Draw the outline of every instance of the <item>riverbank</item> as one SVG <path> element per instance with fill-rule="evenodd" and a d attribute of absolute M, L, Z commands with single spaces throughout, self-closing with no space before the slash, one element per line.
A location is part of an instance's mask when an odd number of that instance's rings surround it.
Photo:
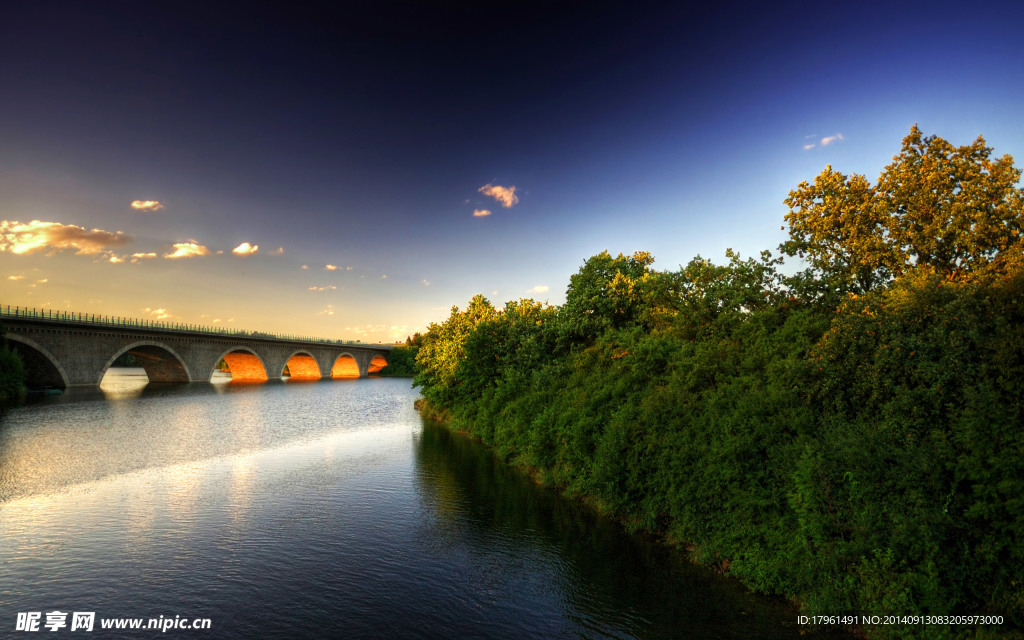
<path fill-rule="evenodd" d="M 480 296 L 427 334 L 419 361 L 427 413 L 482 441 L 508 464 L 532 470 L 534 478 L 623 522 L 630 530 L 649 531 L 689 548 L 695 561 L 737 578 L 754 591 L 793 599 L 807 616 L 998 616 L 1002 624 L 955 627 L 867 624 L 862 633 L 872 638 L 1018 637 L 1024 618 L 1024 556 L 1020 496 L 1024 494 L 1024 439 L 1018 427 L 1024 408 L 1024 277 L 983 285 L 950 283 L 934 279 L 909 280 L 872 295 L 847 298 L 838 308 L 762 294 L 763 280 L 737 279 L 750 262 L 722 269 L 734 284 L 732 309 L 715 302 L 677 309 L 673 317 L 634 321 L 593 326 L 594 313 L 574 317 L 571 307 L 553 308 L 520 300 L 497 311 Z"/>

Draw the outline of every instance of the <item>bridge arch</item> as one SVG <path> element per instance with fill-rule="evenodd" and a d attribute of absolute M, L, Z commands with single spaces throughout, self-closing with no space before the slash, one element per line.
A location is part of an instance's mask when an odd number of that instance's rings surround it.
<path fill-rule="evenodd" d="M 48 350 L 30 338 L 9 333 L 6 336 L 9 345 L 21 358 L 25 366 L 26 380 L 26 386 L 31 389 L 49 387 L 66 389 L 70 386 L 70 378 L 58 359 L 53 356 Z"/>
<path fill-rule="evenodd" d="M 210 371 L 211 376 L 218 363 L 223 359 L 227 365 L 232 375 L 232 381 L 241 382 L 264 382 L 268 380 L 267 368 L 263 359 L 254 351 L 244 346 L 236 346 L 221 354 L 212 364 Z"/>
<path fill-rule="evenodd" d="M 378 373 L 382 369 L 388 365 L 387 360 L 381 355 L 375 355 L 370 362 L 367 369 L 367 373 L 370 374 Z"/>
<path fill-rule="evenodd" d="M 192 378 L 185 360 L 171 347 L 165 344 L 153 341 L 139 341 L 130 344 L 118 350 L 105 364 L 99 372 L 99 377 L 97 384 L 101 382 L 106 372 L 120 356 L 126 353 L 131 353 L 145 370 L 150 382 L 169 383 L 191 382 Z"/>
<path fill-rule="evenodd" d="M 337 356 L 334 360 L 331 371 L 331 378 L 358 378 L 362 376 L 358 362 L 355 356 L 347 352 L 343 352 Z"/>
<path fill-rule="evenodd" d="M 320 368 L 315 359 L 308 351 L 303 350 L 299 350 L 292 353 L 286 360 L 285 366 L 288 370 L 292 380 L 319 380 L 322 378 Z"/>

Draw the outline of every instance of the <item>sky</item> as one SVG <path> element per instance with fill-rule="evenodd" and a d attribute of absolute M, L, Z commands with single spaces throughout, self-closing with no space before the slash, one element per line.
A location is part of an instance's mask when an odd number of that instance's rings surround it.
<path fill-rule="evenodd" d="M 524 297 L 561 304 L 571 275 L 594 253 L 650 251 L 658 269 L 676 269 L 698 255 L 720 262 L 729 247 L 747 256 L 782 242 L 786 194 L 827 166 L 876 179 L 913 125 L 961 146 L 983 136 L 995 154 L 1024 158 L 1023 2 L 610 3 L 600 2 L 387 2 L 191 3 L 7 2 L 0 4 L 0 304 L 373 342 L 403 340 L 481 292 L 497 305 Z"/>

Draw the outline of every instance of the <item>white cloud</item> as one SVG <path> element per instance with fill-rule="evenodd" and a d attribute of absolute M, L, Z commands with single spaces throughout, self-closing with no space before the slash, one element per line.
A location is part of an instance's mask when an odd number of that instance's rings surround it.
<path fill-rule="evenodd" d="M 176 243 L 172 245 L 175 250 L 173 253 L 167 253 L 162 257 L 172 259 L 189 258 L 209 255 L 210 251 L 207 247 L 199 244 L 194 240 L 189 240 L 188 242 L 180 243 Z"/>
<path fill-rule="evenodd" d="M 338 268 L 338 266 L 331 264 L 326 264 L 324 268 L 325 270 L 330 271 L 336 271 Z"/>
<path fill-rule="evenodd" d="M 40 251 L 48 251 L 52 254 L 64 249 L 76 249 L 76 255 L 95 255 L 103 253 L 111 247 L 121 246 L 132 239 L 119 231 L 110 232 L 99 229 L 87 230 L 80 226 L 34 220 L 25 224 L 19 221 L 1 220 L 0 225 L 0 252 L 9 252 L 15 254 L 28 254 Z"/>
<path fill-rule="evenodd" d="M 242 243 L 233 249 L 232 248 L 232 253 L 242 256 L 248 255 L 252 255 L 257 253 L 259 249 L 259 245 L 252 245 L 248 242 L 242 242 Z"/>
<path fill-rule="evenodd" d="M 550 288 L 546 285 L 537 285 L 532 288 L 526 291 L 526 293 L 537 293 L 535 294 L 545 293 L 549 292 Z"/>
<path fill-rule="evenodd" d="M 154 309 L 147 307 L 143 311 L 158 320 L 167 319 L 173 317 L 173 316 L 167 309 L 161 308 Z"/>
<path fill-rule="evenodd" d="M 828 146 L 836 142 L 844 141 L 844 137 L 842 133 L 837 132 L 835 135 L 823 137 L 816 142 L 810 142 L 803 145 L 803 150 L 807 151 L 813 149 L 818 146 Z M 811 138 L 814 136 L 805 136 L 805 138 Z"/>
<path fill-rule="evenodd" d="M 153 200 L 135 200 L 130 205 L 133 210 L 144 212 L 152 212 L 160 210 L 164 208 L 164 206 L 161 202 Z"/>
<path fill-rule="evenodd" d="M 310 291 L 319 292 L 328 291 L 328 290 L 332 291 L 338 288 L 334 285 L 330 285 L 328 286 L 324 286 L 320 287 L 312 286 L 307 289 Z"/>
<path fill-rule="evenodd" d="M 430 286 L 431 282 L 423 278 L 422 283 L 426 286 Z"/>
<path fill-rule="evenodd" d="M 116 264 L 125 262 L 124 258 L 113 254 L 111 254 L 108 259 L 110 263 Z"/>
<path fill-rule="evenodd" d="M 505 187 L 497 185 L 487 184 L 478 189 L 479 192 L 494 198 L 497 202 L 501 203 L 503 207 L 510 208 L 518 202 L 518 198 L 515 194 L 516 186 Z"/>
<path fill-rule="evenodd" d="M 486 209 L 475 209 L 473 212 L 473 217 L 485 217 L 491 215 L 491 211 Z"/>
<path fill-rule="evenodd" d="M 335 313 L 332 305 L 327 305 L 323 310 L 317 313 L 317 315 L 333 316 Z"/>

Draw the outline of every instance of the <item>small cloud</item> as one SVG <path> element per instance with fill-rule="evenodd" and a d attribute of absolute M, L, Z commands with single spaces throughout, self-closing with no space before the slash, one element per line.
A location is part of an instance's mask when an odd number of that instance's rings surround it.
<path fill-rule="evenodd" d="M 164 206 L 161 202 L 153 200 L 135 200 L 130 205 L 133 210 L 144 212 L 152 212 L 160 210 L 164 208 Z"/>
<path fill-rule="evenodd" d="M 283 255 L 284 251 L 283 247 L 279 247 L 275 250 L 270 252 L 270 255 L 278 256 L 279 255 Z"/>
<path fill-rule="evenodd" d="M 125 261 L 124 258 L 118 256 L 114 254 L 111 254 L 108 259 L 109 262 L 115 264 L 123 263 Z"/>
<path fill-rule="evenodd" d="M 327 305 L 323 310 L 317 313 L 317 315 L 333 316 L 335 313 L 332 305 Z"/>
<path fill-rule="evenodd" d="M 815 148 L 820 145 L 821 147 L 828 146 L 836 142 L 839 142 L 845 140 L 843 134 L 838 132 L 834 135 L 824 137 L 816 142 L 809 142 L 803 145 L 803 150 L 807 151 Z M 805 137 L 805 139 L 815 138 L 810 135 Z"/>
<path fill-rule="evenodd" d="M 212 321 L 212 323 L 217 324 L 215 323 L 220 323 L 223 321 L 219 318 L 214 318 Z"/>
<path fill-rule="evenodd" d="M 532 288 L 526 291 L 526 293 L 534 293 L 538 294 L 545 293 L 549 292 L 550 288 L 546 285 L 537 285 Z"/>
<path fill-rule="evenodd" d="M 321 287 L 312 286 L 307 289 L 310 291 L 319 292 L 328 291 L 332 291 L 338 288 L 334 285 L 325 286 Z"/>
<path fill-rule="evenodd" d="M 515 186 L 506 187 L 488 184 L 478 189 L 479 192 L 494 198 L 497 202 L 501 203 L 503 207 L 510 208 L 518 202 L 518 198 L 515 194 L 516 188 Z"/>
<path fill-rule="evenodd" d="M 157 254 L 154 252 L 144 252 L 146 253 L 139 252 L 131 255 L 131 263 L 134 264 L 138 263 L 141 260 L 157 258 Z"/>
<path fill-rule="evenodd" d="M 485 217 L 491 215 L 491 211 L 486 209 L 476 209 L 472 212 L 474 217 Z"/>
<path fill-rule="evenodd" d="M 175 259 L 196 257 L 209 255 L 210 251 L 207 247 L 199 244 L 194 240 L 182 243 L 176 243 L 172 245 L 175 250 L 173 253 L 166 253 L 163 257 L 169 259 Z"/>
<path fill-rule="evenodd" d="M 12 275 L 7 277 L 8 281 L 9 280 L 15 281 L 24 279 L 24 275 Z"/>
<path fill-rule="evenodd" d="M 338 268 L 338 266 L 330 264 L 326 264 L 324 268 L 325 270 L 330 271 L 336 271 Z"/>
<path fill-rule="evenodd" d="M 95 255 L 105 253 L 110 247 L 121 246 L 132 239 L 119 231 L 110 232 L 99 229 L 87 230 L 80 226 L 34 220 L 27 223 L 16 221 L 0 220 L 0 252 L 9 252 L 15 254 L 28 254 L 40 251 L 48 251 L 52 254 L 64 249 L 76 249 L 76 255 Z"/>
<path fill-rule="evenodd" d="M 426 286 L 430 286 L 431 283 L 428 280 L 424 279 L 423 278 L 422 283 Z"/>
<path fill-rule="evenodd" d="M 173 317 L 171 313 L 167 310 L 163 308 L 154 309 L 147 307 L 143 311 L 158 320 L 167 319 Z"/>
<path fill-rule="evenodd" d="M 302 265 L 301 268 L 303 270 L 307 270 L 309 269 L 308 265 Z"/>
<path fill-rule="evenodd" d="M 382 274 L 381 277 L 381 279 L 387 279 L 387 274 Z"/>
<path fill-rule="evenodd" d="M 352 267 L 350 266 L 346 266 L 345 269 L 347 271 L 352 271 Z"/>
<path fill-rule="evenodd" d="M 42 284 L 48 283 L 48 279 L 42 279 L 36 281 L 37 283 Z"/>
<path fill-rule="evenodd" d="M 250 255 L 257 253 L 259 249 L 259 245 L 252 245 L 248 242 L 242 242 L 242 243 L 233 249 L 232 248 L 232 253 L 236 254 L 241 256 Z"/>

